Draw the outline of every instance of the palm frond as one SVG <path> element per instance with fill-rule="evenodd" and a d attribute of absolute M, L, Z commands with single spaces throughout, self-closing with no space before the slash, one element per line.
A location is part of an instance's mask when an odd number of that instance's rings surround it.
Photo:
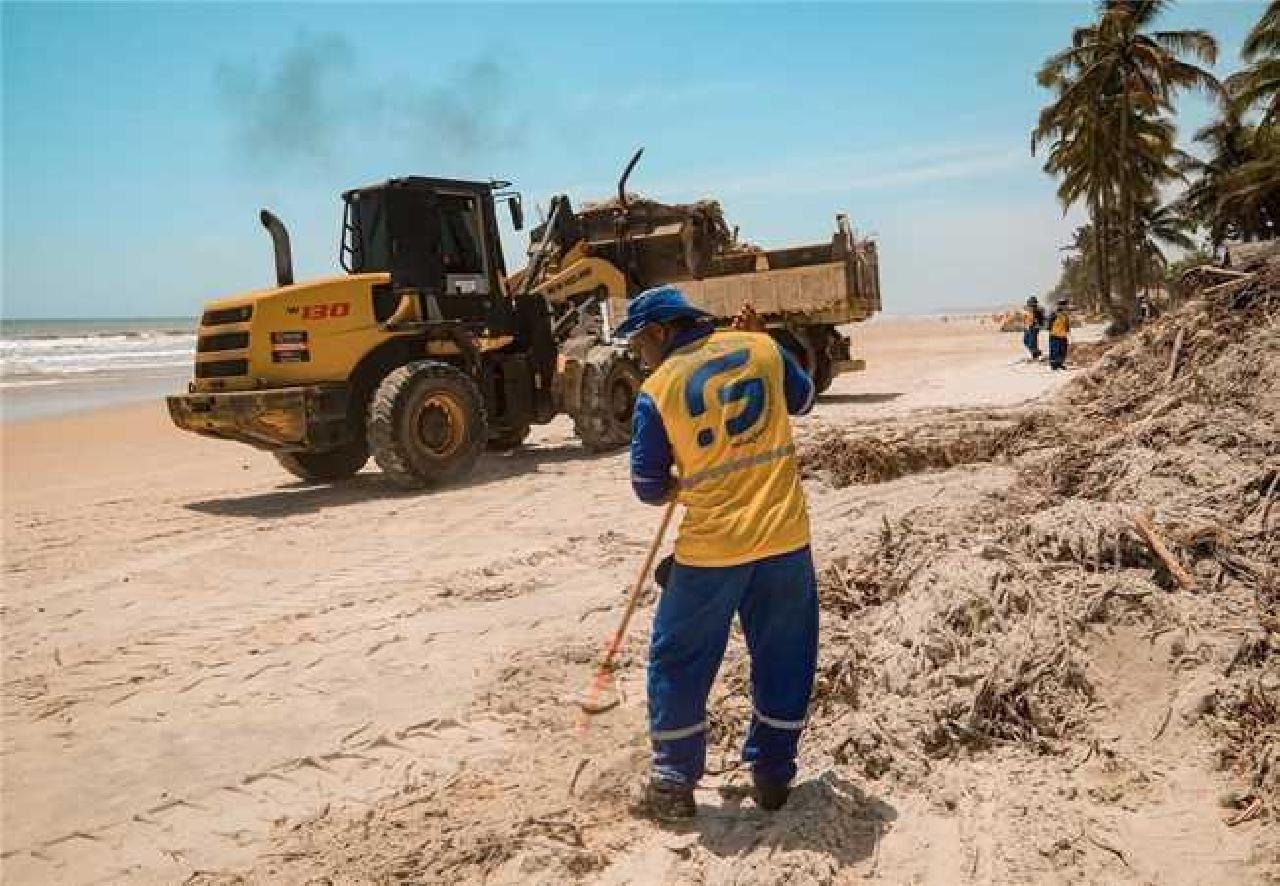
<path fill-rule="evenodd" d="M 1247 61 L 1252 61 L 1260 55 L 1272 55 L 1280 53 L 1280 0 L 1273 0 L 1247 35 L 1242 47 L 1242 57 Z"/>
<path fill-rule="evenodd" d="M 1218 42 L 1208 31 L 1196 30 L 1161 31 L 1151 32 L 1149 38 L 1171 54 L 1178 56 L 1191 56 L 1203 63 L 1211 65 L 1216 63 L 1218 54 Z"/>

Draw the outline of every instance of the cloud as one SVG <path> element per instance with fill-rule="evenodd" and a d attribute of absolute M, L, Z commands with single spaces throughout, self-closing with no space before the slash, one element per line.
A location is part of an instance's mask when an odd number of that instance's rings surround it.
<path fill-rule="evenodd" d="M 652 187 L 653 192 L 694 195 L 708 192 L 707 185 L 694 182 L 714 182 L 716 196 L 792 196 L 837 191 L 841 192 L 907 188 L 928 183 L 977 179 L 998 174 L 1030 163 L 1024 150 L 1006 146 L 978 145 L 933 146 L 923 149 L 886 149 L 837 155 L 793 157 L 763 172 L 726 177 L 720 172 L 669 180 Z"/>
<path fill-rule="evenodd" d="M 738 96 L 752 95 L 759 97 L 761 90 L 755 85 L 746 81 L 728 80 L 702 80 L 672 85 L 653 84 L 608 91 L 583 91 L 568 97 L 565 102 L 570 109 L 580 111 L 597 111 L 602 109 L 614 112 L 620 109 L 632 110 L 650 108 L 657 110 L 679 105 L 722 100 Z"/>

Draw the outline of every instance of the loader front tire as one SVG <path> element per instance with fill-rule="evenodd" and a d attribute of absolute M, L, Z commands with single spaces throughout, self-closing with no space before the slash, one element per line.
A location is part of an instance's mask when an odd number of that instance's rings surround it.
<path fill-rule="evenodd" d="M 639 367 L 625 352 L 605 346 L 595 348 L 588 354 L 582 382 L 581 410 L 573 415 L 575 432 L 587 450 L 594 453 L 608 452 L 627 445 L 631 437 L 632 413 L 644 376 Z"/>
<path fill-rule="evenodd" d="M 275 457 L 283 468 L 303 481 L 316 484 L 337 482 L 348 479 L 360 471 L 368 461 L 369 452 L 364 440 L 358 440 L 339 448 L 322 452 L 276 452 Z"/>
<path fill-rule="evenodd" d="M 370 403 L 367 430 L 370 449 L 381 470 L 396 485 L 410 489 L 421 489 L 463 478 L 473 469 L 488 437 L 483 399 L 480 390 L 468 376 L 449 364 L 428 360 L 412 362 L 389 373 L 379 385 Z"/>

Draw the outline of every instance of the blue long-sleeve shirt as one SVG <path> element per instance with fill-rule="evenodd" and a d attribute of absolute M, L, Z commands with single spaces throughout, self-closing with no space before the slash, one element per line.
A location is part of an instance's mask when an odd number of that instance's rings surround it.
<path fill-rule="evenodd" d="M 641 392 L 637 398 L 633 415 L 633 428 L 630 454 L 632 487 L 638 498 L 648 504 L 661 504 L 668 500 L 675 483 L 672 473 L 674 458 L 669 438 L 656 404 L 647 393 Z M 784 364 L 784 390 L 788 413 L 792 415 L 806 415 L 812 407 L 815 396 L 815 388 L 810 377 L 781 345 L 777 345 Z M 708 325 L 700 324 L 676 335 L 667 348 L 667 354 L 708 336 L 716 330 Z"/>

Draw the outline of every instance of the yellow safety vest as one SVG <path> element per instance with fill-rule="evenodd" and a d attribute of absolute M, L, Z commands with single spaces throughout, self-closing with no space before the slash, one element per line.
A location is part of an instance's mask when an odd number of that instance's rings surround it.
<path fill-rule="evenodd" d="M 1067 312 L 1060 310 L 1054 314 L 1054 317 L 1049 334 L 1055 337 L 1064 338 L 1068 336 L 1070 328 L 1070 321 Z"/>
<path fill-rule="evenodd" d="M 777 344 L 766 334 L 722 330 L 671 353 L 643 385 L 661 415 L 680 477 L 679 501 L 687 508 L 674 549 L 678 563 L 695 566 L 731 566 L 797 550 L 810 543 L 807 509 L 800 482 L 785 397 L 783 361 Z"/>

